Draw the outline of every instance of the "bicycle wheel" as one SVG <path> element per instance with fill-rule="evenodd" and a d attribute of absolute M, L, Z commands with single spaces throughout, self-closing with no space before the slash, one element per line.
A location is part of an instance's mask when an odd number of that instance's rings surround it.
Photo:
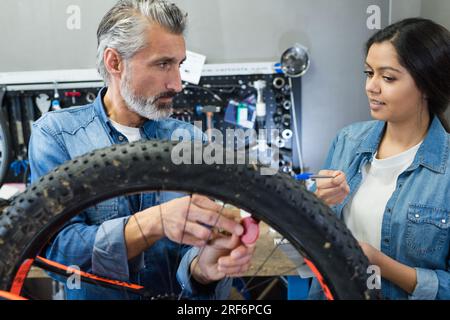
<path fill-rule="evenodd" d="M 10 290 L 21 285 L 21 280 L 27 273 L 31 264 L 37 261 L 36 257 L 44 246 L 64 224 L 67 220 L 83 210 L 101 201 L 121 195 L 147 191 L 177 191 L 200 194 L 227 203 L 251 213 L 253 217 L 266 223 L 284 237 L 304 257 L 313 271 L 319 278 L 328 297 L 334 299 L 371 299 L 379 297 L 379 290 L 369 290 L 366 283 L 368 262 L 357 243 L 343 223 L 335 217 L 332 211 L 299 183 L 286 174 L 261 175 L 258 166 L 252 165 L 201 164 L 197 165 L 182 164 L 176 165 L 171 160 L 172 149 L 179 144 L 172 142 L 146 142 L 118 145 L 96 151 L 65 163 L 41 179 L 13 201 L 12 205 L 5 210 L 0 220 L 0 290 Z M 202 146 L 194 145 L 195 152 L 202 152 Z"/>

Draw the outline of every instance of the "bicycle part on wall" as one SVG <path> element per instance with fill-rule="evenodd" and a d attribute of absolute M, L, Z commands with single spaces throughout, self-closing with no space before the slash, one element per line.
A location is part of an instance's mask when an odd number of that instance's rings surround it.
<path fill-rule="evenodd" d="M 310 66 L 310 57 L 307 48 L 300 44 L 295 44 L 294 46 L 285 50 L 281 57 L 280 65 L 283 72 L 288 78 L 289 87 L 293 85 L 292 78 L 298 78 L 303 76 L 308 70 Z M 294 146 L 299 164 L 299 170 L 301 174 L 305 168 L 304 167 L 300 138 L 300 133 L 298 129 L 297 111 L 294 104 L 292 111 L 293 125 L 292 125 L 294 137 Z M 291 115 L 282 118 L 283 123 L 291 123 Z M 282 106 L 287 110 L 291 109 L 292 104 L 287 101 Z M 293 92 L 291 92 L 292 101 L 293 103 L 294 97 Z"/>
<path fill-rule="evenodd" d="M 212 119 L 214 128 L 220 130 L 225 138 L 227 129 L 241 128 L 246 131 L 250 126 L 240 125 L 236 119 L 238 115 L 228 110 L 235 104 L 237 110 L 242 101 L 251 107 L 257 105 L 257 91 L 254 87 L 255 81 L 264 81 L 267 85 L 263 91 L 263 99 L 266 106 L 265 126 L 266 130 L 277 129 L 280 137 L 272 141 L 281 149 L 280 170 L 284 172 L 289 172 L 299 164 L 294 164 L 292 156 L 293 140 L 291 135 L 280 136 L 287 129 L 291 130 L 291 111 L 292 99 L 291 95 L 292 89 L 284 75 L 280 74 L 255 74 L 253 75 L 234 75 L 212 76 L 203 76 L 198 85 L 184 84 L 183 92 L 174 98 L 174 118 L 184 121 L 188 120 L 193 123 L 197 121 L 202 121 L 203 130 L 207 129 L 205 114 L 197 111 L 203 106 L 219 106 L 222 111 L 214 114 Z M 252 128 L 256 128 L 255 124 L 250 124 Z M 294 89 L 300 91 L 300 87 Z"/>
<path fill-rule="evenodd" d="M 286 130 L 291 130 L 291 118 L 292 108 L 291 87 L 284 75 L 280 74 L 254 74 L 250 75 L 225 75 L 203 76 L 198 85 L 184 83 L 182 92 L 174 98 L 174 107 L 172 117 L 187 122 L 202 121 L 203 130 L 207 130 L 207 122 L 212 127 L 221 131 L 225 135 L 228 128 L 241 128 L 245 130 L 256 127 L 250 120 L 246 121 L 239 120 L 239 115 L 251 117 L 252 112 L 251 108 L 256 104 L 257 91 L 252 85 L 257 81 L 264 81 L 267 85 L 263 92 L 263 99 L 266 105 L 266 113 L 265 126 L 268 130 L 277 129 L 280 135 L 272 141 L 280 148 L 280 169 L 284 172 L 291 172 L 293 167 L 299 167 L 292 158 L 293 139 L 291 135 L 281 135 Z M 8 182 L 19 182 L 26 181 L 24 161 L 27 157 L 27 149 L 30 132 L 31 124 L 43 114 L 57 107 L 64 108 L 93 102 L 101 87 L 80 85 L 67 83 L 50 83 L 46 85 L 33 85 L 13 86 L 7 90 L 3 101 L 4 111 L 8 111 L 9 117 L 5 117 L 10 129 L 9 134 L 12 138 L 8 152 L 3 154 L 10 156 L 10 162 L 14 162 L 16 171 L 5 169 L 8 173 L 4 180 Z M 207 109 L 220 110 L 220 112 L 208 113 L 202 112 L 203 108 Z M 231 108 L 245 111 L 245 113 L 229 112 Z"/>
<path fill-rule="evenodd" d="M 318 278 L 328 299 L 374 299 L 379 297 L 379 290 L 367 288 L 369 262 L 351 233 L 326 204 L 319 200 L 300 183 L 287 174 L 261 175 L 259 165 L 215 164 L 175 164 L 172 160 L 174 149 L 193 150 L 190 155 L 192 163 L 196 153 L 203 151 L 205 146 L 200 143 L 182 142 L 181 146 L 176 142 L 142 141 L 133 144 L 118 145 L 95 151 L 67 162 L 40 179 L 37 183 L 16 198 L 0 217 L 0 290 L 5 290 L 18 295 L 22 294 L 24 280 L 34 263 L 53 272 L 58 265 L 37 257 L 48 242 L 68 220 L 89 207 L 108 199 L 127 194 L 152 191 L 173 191 L 200 194 L 222 201 L 222 209 L 228 204 L 246 211 L 255 219 L 266 223 L 283 237 L 275 249 L 287 239 L 298 254 L 304 257 L 307 264 Z M 98 286 L 112 285 L 120 287 L 127 292 L 141 293 L 141 286 L 102 279 L 94 275 L 82 274 Z M 253 277 L 263 270 L 265 261 L 273 255 L 274 250 L 267 252 L 262 266 L 258 267 Z M 182 292 L 174 291 L 163 295 L 163 297 L 182 297 Z M 177 269 L 177 265 L 161 270 L 163 276 L 170 277 L 168 270 Z M 155 290 L 159 297 L 158 288 L 147 288 Z M 216 226 L 212 224 L 211 233 Z"/>
<path fill-rule="evenodd" d="M 28 145 L 31 134 L 33 122 L 37 120 L 43 114 L 54 109 L 55 105 L 65 108 L 88 103 L 88 99 L 96 96 L 100 87 L 75 89 L 59 89 L 57 104 L 55 98 L 49 99 L 55 96 L 55 90 L 53 83 L 46 89 L 34 89 L 26 90 L 26 86 L 18 90 L 6 90 L 7 87 L 2 87 L 2 93 L 4 97 L 0 105 L 4 114 L 1 119 L 6 122 L 4 127 L 6 128 L 8 145 L 7 151 L 3 153 L 9 157 L 9 161 L 5 156 L 4 167 L 4 182 L 27 183 L 29 171 L 28 169 L 27 154 Z M 11 167 L 8 166 L 11 162 Z"/>
<path fill-rule="evenodd" d="M 299 44 L 295 44 L 293 47 L 289 48 L 282 54 L 281 61 L 281 67 L 285 75 L 289 77 L 300 77 L 304 75 L 308 70 L 310 65 L 310 61 L 309 54 L 307 48 Z"/>
<path fill-rule="evenodd" d="M 11 147 L 9 130 L 6 111 L 2 108 L 3 104 L 2 103 L 5 95 L 6 87 L 0 87 L 0 186 L 3 184 L 9 165 L 11 157 Z"/>

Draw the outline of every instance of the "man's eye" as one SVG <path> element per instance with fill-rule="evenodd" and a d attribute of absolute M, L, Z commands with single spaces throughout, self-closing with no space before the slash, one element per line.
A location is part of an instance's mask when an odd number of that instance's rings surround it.
<path fill-rule="evenodd" d="M 364 75 L 365 73 L 368 78 L 374 77 L 373 76 L 373 72 L 371 71 L 366 70 L 365 72 L 364 70 Z"/>
<path fill-rule="evenodd" d="M 163 69 L 167 68 L 169 64 L 166 62 L 162 62 L 157 65 L 162 69 Z"/>

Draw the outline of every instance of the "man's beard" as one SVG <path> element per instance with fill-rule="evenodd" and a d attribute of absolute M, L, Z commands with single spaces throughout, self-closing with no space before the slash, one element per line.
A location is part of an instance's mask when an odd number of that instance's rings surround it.
<path fill-rule="evenodd" d="M 139 96 L 134 93 L 131 87 L 131 78 L 129 75 L 131 73 L 128 67 L 122 81 L 121 80 L 120 91 L 121 95 L 125 102 L 129 110 L 136 113 L 141 116 L 147 119 L 156 120 L 160 120 L 168 118 L 172 113 L 172 102 L 168 103 L 157 103 L 160 98 L 172 97 L 175 96 L 176 92 L 172 91 L 163 92 L 155 96 L 147 97 Z"/>

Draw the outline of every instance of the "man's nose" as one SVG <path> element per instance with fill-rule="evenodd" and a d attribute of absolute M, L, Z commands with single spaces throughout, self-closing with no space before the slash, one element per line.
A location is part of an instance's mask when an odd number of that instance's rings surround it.
<path fill-rule="evenodd" d="M 177 68 L 170 74 L 170 78 L 169 78 L 166 86 L 168 90 L 172 90 L 178 93 L 182 91 L 182 86 L 180 70 Z"/>

